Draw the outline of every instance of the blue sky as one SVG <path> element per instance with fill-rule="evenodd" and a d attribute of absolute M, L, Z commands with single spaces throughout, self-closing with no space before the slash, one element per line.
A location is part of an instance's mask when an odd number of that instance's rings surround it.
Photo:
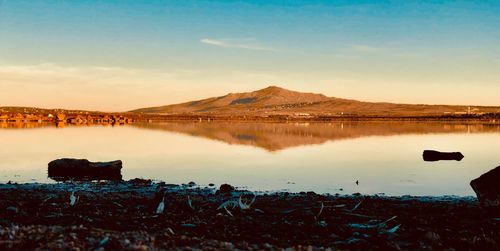
<path fill-rule="evenodd" d="M 125 110 L 146 106 L 167 104 L 233 92 L 254 90 L 272 84 L 295 90 L 317 92 L 332 96 L 372 101 L 387 101 L 409 103 L 438 103 L 482 105 L 499 105 L 500 81 L 500 1 L 44 1 L 0 0 L 0 105 L 18 105 L 108 110 Z"/>

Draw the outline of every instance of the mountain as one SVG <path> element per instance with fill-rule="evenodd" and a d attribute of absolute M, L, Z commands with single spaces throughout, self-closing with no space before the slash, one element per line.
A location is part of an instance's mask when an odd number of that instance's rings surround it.
<path fill-rule="evenodd" d="M 481 114 L 495 112 L 500 112 L 500 107 L 493 107 L 477 106 L 473 107 L 465 106 L 446 105 L 400 104 L 381 102 L 365 102 L 354 100 L 330 97 L 320 94 L 296 92 L 275 86 L 271 86 L 266 88 L 252 92 L 240 93 L 231 93 L 223 96 L 210 98 L 178 104 L 138 109 L 129 112 L 148 114 L 205 114 L 228 115 L 254 115 L 258 116 L 269 115 L 285 115 L 312 116 L 316 115 L 339 116 L 343 115 L 360 116 L 422 116 L 452 114 Z"/>
<path fill-rule="evenodd" d="M 187 113 L 210 112 L 227 112 L 244 109 L 261 109 L 286 104 L 311 104 L 315 102 L 329 101 L 331 99 L 321 94 L 305 93 L 297 92 L 288 90 L 275 86 L 271 86 L 257 91 L 244 93 L 230 93 L 223 96 L 210 98 L 173 105 L 169 105 L 157 107 L 145 108 L 132 111 L 132 112 L 153 113 Z"/>

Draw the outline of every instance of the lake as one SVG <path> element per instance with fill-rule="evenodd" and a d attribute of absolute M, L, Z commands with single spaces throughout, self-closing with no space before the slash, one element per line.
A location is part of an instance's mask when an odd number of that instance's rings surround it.
<path fill-rule="evenodd" d="M 55 182 L 47 177 L 47 163 L 52 160 L 65 157 L 84 158 L 94 161 L 123 160 L 123 179 L 142 177 L 178 184 L 193 181 L 200 185 L 229 183 L 236 186 L 261 191 L 314 191 L 319 193 L 350 194 L 358 192 L 363 194 L 410 195 L 474 195 L 468 182 L 500 164 L 500 125 L 489 124 L 387 122 L 281 123 L 213 122 L 166 122 L 162 123 L 141 123 L 122 126 L 67 126 L 63 128 L 40 124 L 0 124 L 0 182 Z M 423 162 L 422 155 L 424 148 L 442 151 L 461 151 L 465 157 L 462 161 Z"/>

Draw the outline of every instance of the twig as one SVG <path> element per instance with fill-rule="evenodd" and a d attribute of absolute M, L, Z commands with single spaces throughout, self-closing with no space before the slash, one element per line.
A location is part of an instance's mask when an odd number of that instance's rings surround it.
<path fill-rule="evenodd" d="M 190 208 L 194 210 L 195 209 L 193 205 L 192 206 L 192 201 L 189 195 L 188 196 L 188 205 Z"/>
<path fill-rule="evenodd" d="M 364 218 L 373 219 L 377 217 L 365 215 L 353 213 L 344 212 L 343 214 L 357 217 Z"/>
<path fill-rule="evenodd" d="M 248 203 L 243 203 L 242 198 L 243 195 L 240 195 L 238 202 L 241 210 L 251 209 L 250 208 L 250 206 L 255 202 L 256 196 L 254 193 L 253 196 L 252 200 Z"/>
<path fill-rule="evenodd" d="M 324 207 L 324 203 L 322 201 L 320 210 L 316 216 L 316 219 L 319 218 L 319 217 L 323 211 Z"/>
<path fill-rule="evenodd" d="M 121 208 L 124 208 L 124 206 L 117 202 L 113 202 L 113 204 L 114 204 Z"/>
<path fill-rule="evenodd" d="M 354 206 L 354 208 L 350 210 L 347 210 L 345 211 L 352 212 L 359 208 L 359 207 L 362 203 L 364 200 L 365 199 L 362 200 Z"/>

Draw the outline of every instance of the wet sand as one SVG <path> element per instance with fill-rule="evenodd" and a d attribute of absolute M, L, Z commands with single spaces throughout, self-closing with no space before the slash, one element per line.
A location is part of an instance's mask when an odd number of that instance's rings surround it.
<path fill-rule="evenodd" d="M 253 192 L 238 190 L 231 193 L 220 193 L 216 187 L 198 187 L 194 185 L 171 185 L 140 180 L 124 182 L 104 183 L 14 184 L 0 184 L 0 250 L 60 249 L 71 250 L 117 250 L 214 249 L 269 250 L 287 248 L 305 249 L 416 250 L 444 249 L 453 250 L 491 250 L 500 249 L 500 219 L 480 207 L 476 199 L 472 197 L 389 197 L 354 195 L 349 196 L 333 195 L 319 195 L 312 192 L 292 194 L 287 193 L 257 194 L 253 203 Z M 156 214 L 163 192 L 165 196 L 163 213 Z M 73 191 L 77 202 L 71 207 L 70 198 Z M 226 203 L 226 208 L 220 206 Z"/>

